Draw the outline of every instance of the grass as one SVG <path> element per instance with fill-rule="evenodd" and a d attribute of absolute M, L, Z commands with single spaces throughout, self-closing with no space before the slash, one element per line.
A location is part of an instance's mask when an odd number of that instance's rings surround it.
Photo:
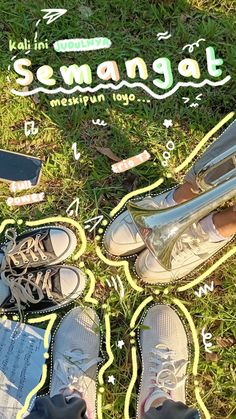
<path fill-rule="evenodd" d="M 60 66 L 72 63 L 89 63 L 94 73 L 98 64 L 108 59 L 117 60 L 123 78 L 125 76 L 124 61 L 137 56 L 143 57 L 150 71 L 152 62 L 157 58 L 163 56 L 169 57 L 173 67 L 175 81 L 179 79 L 176 68 L 182 57 L 181 49 L 185 44 L 194 42 L 200 38 L 207 38 L 207 44 L 215 47 L 216 53 L 224 59 L 224 75 L 234 73 L 236 55 L 235 46 L 235 1 L 223 0 L 131 1 L 69 1 L 47 2 L 0 0 L 2 18 L 0 39 L 2 48 L 0 86 L 1 90 L 1 148 L 33 155 L 43 159 L 44 167 L 41 181 L 35 191 L 45 191 L 46 200 L 41 204 L 10 209 L 5 202 L 9 194 L 8 185 L 2 183 L 0 187 L 1 207 L 1 218 L 27 219 L 36 220 L 50 216 L 65 215 L 67 207 L 78 196 L 80 200 L 79 221 L 82 225 L 89 218 L 102 214 L 108 219 L 110 211 L 127 192 L 151 184 L 161 176 L 163 169 L 160 162 L 167 140 L 175 141 L 175 149 L 171 156 L 169 171 L 181 163 L 199 142 L 201 138 L 229 112 L 233 110 L 235 94 L 235 85 L 232 81 L 219 88 L 206 87 L 202 89 L 203 99 L 199 108 L 190 108 L 183 104 L 182 96 L 189 96 L 192 102 L 199 91 L 187 87 L 162 102 L 152 99 L 150 105 L 135 101 L 126 106 L 121 103 L 112 101 L 110 92 L 104 92 L 107 101 L 85 107 L 79 106 L 51 108 L 49 102 L 50 98 L 41 93 L 38 105 L 29 98 L 21 98 L 11 95 L 6 80 L 7 70 L 12 54 L 8 49 L 8 40 L 32 39 L 36 21 L 40 18 L 42 8 L 68 8 L 67 14 L 50 25 L 39 24 L 39 40 L 48 38 L 50 46 L 56 40 L 65 38 L 105 36 L 112 40 L 112 49 L 92 52 L 57 54 L 51 49 L 39 52 L 32 51 L 30 55 L 34 74 L 40 65 L 51 64 L 57 73 Z M 192 290 L 180 295 L 172 288 L 171 296 L 181 297 L 193 317 L 201 345 L 199 371 L 199 379 L 204 401 L 213 419 L 235 418 L 235 346 L 222 347 L 222 338 L 236 337 L 235 318 L 235 284 L 236 261 L 232 258 L 220 268 L 206 282 L 217 279 L 220 285 L 205 297 L 198 300 Z M 98 311 L 104 329 L 102 303 L 107 302 L 111 308 L 112 348 L 115 360 L 105 374 L 106 388 L 104 404 L 104 418 L 122 418 L 125 394 L 132 374 L 129 335 L 129 323 L 133 313 L 146 296 L 153 295 L 153 288 L 145 287 L 145 293 L 137 294 L 127 283 L 122 269 L 111 268 L 99 260 L 95 252 L 95 233 L 88 235 L 87 253 L 80 259 L 94 272 L 96 279 L 95 295 L 100 301 Z M 147 149 L 152 157 L 150 161 L 121 175 L 112 174 L 110 159 L 97 151 L 97 147 L 108 147 L 123 160 Z M 204 326 L 213 334 L 212 342 L 217 357 L 215 361 L 207 360 L 201 340 L 201 331 Z M 121 303 L 114 290 L 109 291 L 105 280 L 118 273 L 125 284 L 125 298 Z M 24 136 L 24 121 L 33 119 L 39 128 L 39 133 L 34 136 Z M 206 72 L 203 46 L 195 52 L 205 76 Z M 168 30 L 173 34 L 170 39 L 157 44 L 156 34 Z M 191 376 L 188 385 L 188 403 L 196 406 Z M 130 414 L 134 419 L 138 385 L 137 383 L 131 399 Z M 81 156 L 79 163 L 74 161 L 71 147 L 75 141 Z M 180 173 L 175 179 L 166 181 L 162 189 L 182 181 L 184 173 Z M 104 119 L 108 126 L 100 127 L 91 123 L 92 119 Z M 165 118 L 173 120 L 174 126 L 168 130 L 162 125 Z M 116 377 L 115 387 L 107 383 L 107 377 L 112 374 Z M 140 90 L 134 90 L 136 97 L 142 99 L 150 99 Z M 170 302 L 170 296 L 154 297 L 157 302 Z M 120 339 L 125 339 L 125 348 L 121 351 L 115 344 Z M 131 93 L 126 88 L 119 93 Z M 14 81 L 15 77 L 11 70 L 10 78 Z M 59 319 L 64 315 L 65 310 L 59 313 Z M 76 304 L 84 304 L 78 300 Z"/>

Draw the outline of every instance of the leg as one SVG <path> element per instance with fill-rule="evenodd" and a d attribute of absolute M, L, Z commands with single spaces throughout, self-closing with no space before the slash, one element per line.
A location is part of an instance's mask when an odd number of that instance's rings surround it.
<path fill-rule="evenodd" d="M 185 182 L 177 188 L 174 188 L 170 191 L 158 195 L 154 197 L 147 197 L 139 201 L 138 204 L 142 207 L 149 209 L 161 209 L 181 203 L 194 198 L 199 191 L 195 181 L 196 175 L 203 166 L 217 156 L 226 151 L 235 145 L 236 131 L 236 121 L 234 121 L 223 133 L 204 153 L 197 161 L 185 177 Z M 104 245 L 109 253 L 119 256 L 131 255 L 142 251 L 145 247 L 144 243 L 135 226 L 127 210 L 125 211 L 117 217 L 107 229 L 104 238 Z M 211 176 L 215 179 L 224 173 L 232 169 L 231 165 L 226 163 L 221 165 L 219 168 L 214 170 Z M 138 275 L 142 277 L 139 271 Z"/>
<path fill-rule="evenodd" d="M 163 405 L 157 408 L 154 407 L 154 406 L 149 409 L 144 415 L 142 419 L 200 419 L 200 415 L 196 409 L 191 409 L 184 405 L 183 403 L 179 402 L 175 402 L 172 400 L 168 400 L 164 401 Z"/>
<path fill-rule="evenodd" d="M 61 394 L 59 394 L 51 398 L 47 396 L 41 398 L 37 398 L 34 407 L 31 412 L 27 417 L 27 419 L 63 419 L 67 418 L 74 419 L 87 419 L 86 412 L 86 403 L 81 398 L 75 397 L 68 400 Z"/>
<path fill-rule="evenodd" d="M 197 161 L 186 175 L 185 177 L 185 181 L 191 183 L 196 188 L 195 178 L 200 169 L 213 159 L 234 146 L 235 146 L 236 132 L 236 119 L 234 122 L 229 125 L 219 137 L 218 139 L 211 144 Z M 212 176 L 209 176 L 209 179 L 215 179 L 224 173 L 229 171 L 233 167 L 227 163 L 212 171 Z"/>

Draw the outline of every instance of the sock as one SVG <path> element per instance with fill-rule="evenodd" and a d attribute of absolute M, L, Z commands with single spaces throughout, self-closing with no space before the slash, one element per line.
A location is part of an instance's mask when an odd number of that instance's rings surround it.
<path fill-rule="evenodd" d="M 167 394 L 164 390 L 157 388 L 157 390 L 154 390 L 152 394 L 146 399 L 144 406 L 144 410 L 145 414 L 151 407 L 154 401 L 158 400 L 159 399 L 165 398 L 166 399 L 171 399 L 171 398 L 168 393 Z M 163 403 L 161 403 L 156 407 L 162 406 Z"/>
<path fill-rule="evenodd" d="M 171 190 L 167 196 L 166 195 L 165 202 L 167 205 L 169 207 L 177 205 L 177 204 L 173 197 L 175 190 L 172 190 L 172 192 Z"/>
<path fill-rule="evenodd" d="M 216 228 L 213 222 L 213 217 L 214 213 L 211 213 L 206 217 L 199 221 L 200 224 L 204 232 L 208 234 L 210 242 L 219 242 L 225 240 L 227 240 L 227 238 L 221 235 Z"/>

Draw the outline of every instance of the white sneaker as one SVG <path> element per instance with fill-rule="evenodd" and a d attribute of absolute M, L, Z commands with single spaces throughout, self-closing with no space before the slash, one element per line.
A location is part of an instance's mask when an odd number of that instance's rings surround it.
<path fill-rule="evenodd" d="M 119 256 L 125 256 L 134 254 L 140 251 L 145 248 L 145 244 L 140 236 L 136 227 L 128 211 L 127 210 L 122 213 L 110 224 L 106 230 L 103 241 L 105 247 L 108 252 L 114 255 Z M 135 202 L 138 206 L 148 209 L 152 209 L 165 208 L 168 206 L 165 201 L 165 199 L 170 192 L 175 190 L 175 188 L 171 189 L 154 197 L 146 197 L 139 201 Z"/>
<path fill-rule="evenodd" d="M 219 242 L 210 242 L 208 234 L 203 231 L 200 224 L 197 224 L 193 224 L 180 238 L 176 243 L 172 253 L 172 267 L 170 271 L 164 269 L 148 249 L 144 250 L 136 259 L 135 268 L 138 275 L 142 281 L 152 284 L 161 283 L 168 283 L 182 278 L 188 275 L 195 269 L 205 262 L 228 243 L 232 238 L 227 239 Z"/>
<path fill-rule="evenodd" d="M 137 418 L 142 419 L 144 412 L 148 411 L 153 403 L 159 399 L 166 398 L 185 403 L 185 389 L 186 373 L 188 361 L 188 345 L 187 336 L 183 324 L 175 311 L 167 305 L 155 305 L 149 309 L 142 322 L 148 329 L 142 329 L 140 332 L 140 347 L 142 355 L 142 363 L 143 367 L 137 409 Z"/>
<path fill-rule="evenodd" d="M 97 370 L 98 363 L 102 360 L 98 357 L 100 346 L 99 319 L 95 311 L 90 308 L 75 307 L 62 321 L 54 339 L 53 354 L 53 371 L 50 394 L 50 397 L 61 393 L 65 396 L 81 397 L 85 400 L 87 407 L 86 412 L 88 419 L 96 419 L 96 392 Z"/>

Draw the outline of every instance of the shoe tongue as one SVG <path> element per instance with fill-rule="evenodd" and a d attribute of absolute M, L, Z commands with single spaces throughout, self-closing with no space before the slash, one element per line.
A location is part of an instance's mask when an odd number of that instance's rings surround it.
<path fill-rule="evenodd" d="M 50 236 L 50 234 L 48 231 L 47 234 L 45 238 L 43 240 L 43 245 L 46 251 L 46 252 L 53 253 L 54 253 L 52 244 Z"/>
<path fill-rule="evenodd" d="M 168 399 L 172 399 L 171 398 L 169 395 L 169 394 L 158 388 L 152 392 L 150 396 L 146 399 L 144 407 L 144 411 L 146 414 L 151 407 L 154 401 L 157 401 L 155 400 L 164 398 Z"/>
<path fill-rule="evenodd" d="M 58 295 L 58 296 L 62 297 L 61 281 L 60 278 L 60 269 L 58 268 L 53 268 L 53 272 L 51 276 L 52 286 L 52 293 Z"/>

